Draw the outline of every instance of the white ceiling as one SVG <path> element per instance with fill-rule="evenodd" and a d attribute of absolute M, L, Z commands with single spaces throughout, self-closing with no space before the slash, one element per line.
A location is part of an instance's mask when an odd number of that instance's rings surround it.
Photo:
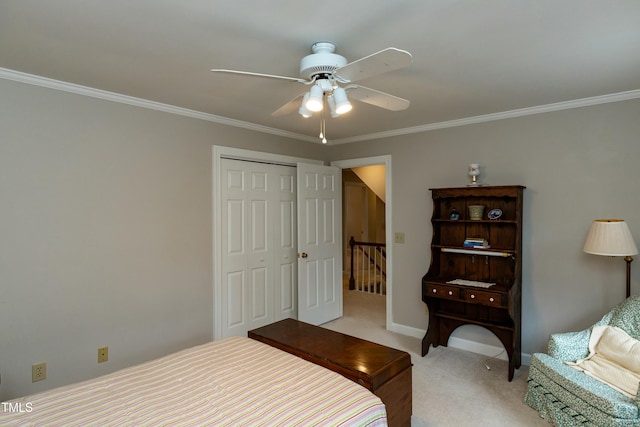
<path fill-rule="evenodd" d="M 392 112 L 356 102 L 350 114 L 326 122 L 329 140 L 343 142 L 396 133 L 450 121 L 630 91 L 640 90 L 640 1 L 636 0 L 395 0 L 255 1 L 187 0 L 0 0 L 0 67 L 205 113 L 223 121 L 230 119 L 274 129 L 314 142 L 319 130 L 319 118 L 304 119 L 295 113 L 285 117 L 272 117 L 270 113 L 300 93 L 300 84 L 268 79 L 248 79 L 211 73 L 210 68 L 226 68 L 298 77 L 300 58 L 310 53 L 310 46 L 317 41 L 333 41 L 337 46 L 337 52 L 352 61 L 391 46 L 410 51 L 414 60 L 410 67 L 366 79 L 358 83 L 411 100 L 411 106 L 406 111 Z"/>

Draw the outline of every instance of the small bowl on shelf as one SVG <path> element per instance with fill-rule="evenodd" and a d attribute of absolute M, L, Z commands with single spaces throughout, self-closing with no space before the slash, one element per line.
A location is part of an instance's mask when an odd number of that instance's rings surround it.
<path fill-rule="evenodd" d="M 491 209 L 488 213 L 488 219 L 491 220 L 497 220 L 501 218 L 503 213 L 501 209 L 495 208 L 496 209 Z"/>

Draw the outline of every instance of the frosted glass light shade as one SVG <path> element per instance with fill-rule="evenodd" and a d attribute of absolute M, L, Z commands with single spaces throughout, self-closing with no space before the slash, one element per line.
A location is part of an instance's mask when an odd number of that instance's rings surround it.
<path fill-rule="evenodd" d="M 339 87 L 333 91 L 333 96 L 335 100 L 336 106 L 336 112 L 338 115 L 346 113 L 352 110 L 352 106 L 347 97 L 346 92 L 343 88 Z"/>
<path fill-rule="evenodd" d="M 298 112 L 302 117 L 307 118 L 311 117 L 312 115 L 310 111 L 306 108 L 306 104 L 309 98 L 309 93 L 305 93 L 300 107 L 299 108 Z"/>
<path fill-rule="evenodd" d="M 310 88 L 308 100 L 306 101 L 305 106 L 308 111 L 315 112 L 321 111 L 323 108 L 323 99 L 324 93 L 322 89 L 317 85 L 315 85 Z"/>
<path fill-rule="evenodd" d="M 629 256 L 638 254 L 638 249 L 635 243 L 626 223 L 624 220 L 616 219 L 599 219 L 593 221 L 584 244 L 583 251 L 590 254 L 608 256 Z"/>
<path fill-rule="evenodd" d="M 333 96 L 330 96 L 326 98 L 328 106 L 329 106 L 330 114 L 332 118 L 336 118 L 339 116 L 337 112 L 336 111 L 336 105 L 335 100 Z"/>

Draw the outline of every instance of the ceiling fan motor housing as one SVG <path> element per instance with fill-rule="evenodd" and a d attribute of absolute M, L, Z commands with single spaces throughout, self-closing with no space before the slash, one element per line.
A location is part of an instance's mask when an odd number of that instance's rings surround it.
<path fill-rule="evenodd" d="M 300 76 L 306 79 L 310 79 L 314 76 L 323 74 L 327 75 L 331 75 L 335 69 L 345 66 L 347 62 L 346 58 L 335 53 L 335 44 L 328 42 L 319 42 L 312 45 L 312 54 L 303 57 L 300 63 Z"/>

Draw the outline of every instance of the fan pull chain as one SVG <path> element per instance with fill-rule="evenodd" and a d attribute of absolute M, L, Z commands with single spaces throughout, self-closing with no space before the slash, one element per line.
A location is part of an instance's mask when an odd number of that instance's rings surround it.
<path fill-rule="evenodd" d="M 325 109 L 323 107 L 321 114 L 320 132 L 319 137 L 321 138 L 321 142 L 325 145 L 327 143 L 326 134 L 325 110 Z"/>

